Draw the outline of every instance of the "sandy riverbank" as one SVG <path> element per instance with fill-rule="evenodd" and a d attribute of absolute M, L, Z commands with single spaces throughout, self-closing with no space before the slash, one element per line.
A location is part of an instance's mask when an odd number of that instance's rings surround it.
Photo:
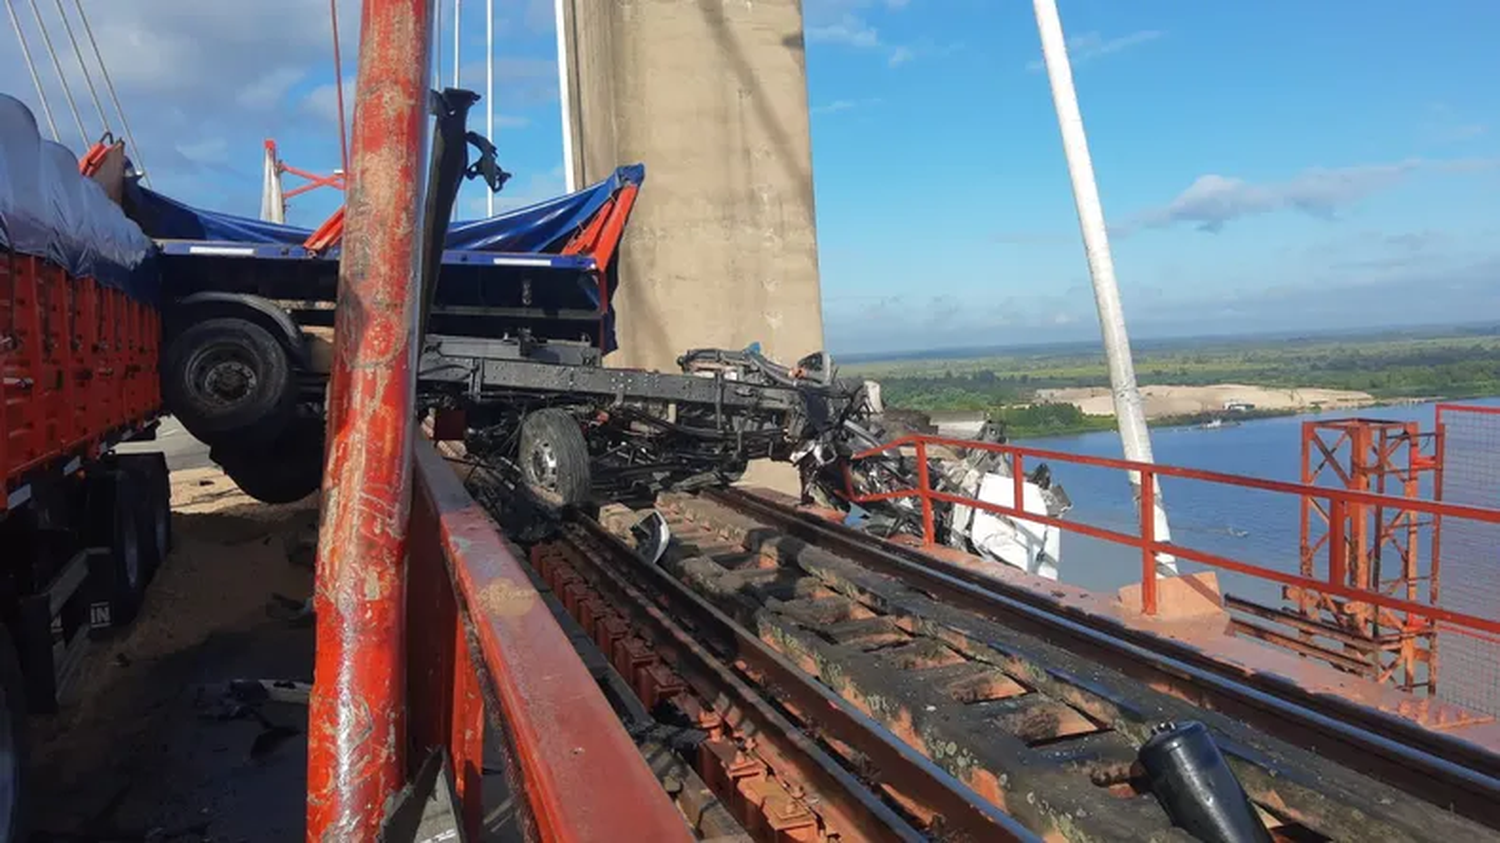
<path fill-rule="evenodd" d="M 1286 410 L 1339 409 L 1366 406 L 1375 403 L 1375 399 L 1366 392 L 1313 388 L 1281 389 L 1237 384 L 1221 384 L 1208 386 L 1179 386 L 1155 385 L 1141 387 L 1145 415 L 1151 419 L 1218 411 L 1233 403 L 1253 405 L 1256 410 Z M 1113 406 L 1110 391 L 1106 388 L 1087 388 L 1046 389 L 1037 391 L 1037 400 L 1041 401 L 1073 404 L 1088 415 L 1113 415 Z"/>

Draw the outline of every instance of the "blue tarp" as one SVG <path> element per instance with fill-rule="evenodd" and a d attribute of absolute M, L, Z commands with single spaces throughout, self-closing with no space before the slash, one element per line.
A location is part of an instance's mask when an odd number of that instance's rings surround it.
<path fill-rule="evenodd" d="M 153 261 L 154 245 L 93 180 L 79 174 L 79 158 L 65 146 L 40 138 L 35 118 L 23 102 L 0 93 L 0 246 L 28 255 L 46 258 L 76 277 L 90 277 L 148 303 L 156 303 L 161 285 Z"/>
<path fill-rule="evenodd" d="M 599 210 L 616 190 L 627 184 L 641 184 L 644 178 L 643 165 L 619 167 L 611 177 L 581 191 L 485 219 L 451 224 L 445 243 L 445 249 L 501 253 L 554 253 Z M 263 245 L 301 245 L 313 230 L 197 209 L 133 183 L 126 188 L 132 215 L 150 237 L 160 240 L 198 240 Z"/>
<path fill-rule="evenodd" d="M 609 178 L 578 192 L 485 219 L 451 224 L 445 243 L 447 255 L 438 280 L 435 304 L 497 309 L 530 308 L 541 312 L 598 311 L 600 303 L 597 279 L 572 267 L 549 268 L 520 260 L 503 266 L 452 252 L 516 255 L 554 255 L 624 186 L 644 183 L 643 165 L 619 167 Z M 298 247 L 308 238 L 312 230 L 198 209 L 143 187 L 137 180 L 126 179 L 125 205 L 147 234 L 159 241 L 201 241 L 259 247 Z M 307 261 L 297 249 L 272 249 L 273 254 L 226 258 L 223 254 L 162 254 L 166 283 L 175 296 L 220 286 L 230 277 L 245 278 L 247 269 L 256 280 L 275 279 L 332 290 L 330 274 L 336 272 L 338 249 L 330 250 L 325 260 Z M 582 327 L 575 318 L 549 317 L 503 324 L 499 330 L 509 330 L 524 324 L 539 337 L 578 340 L 580 333 L 595 334 L 602 328 L 602 344 L 607 354 L 615 348 L 613 307 L 608 309 L 602 325 L 592 320 Z M 610 295 L 618 284 L 612 267 L 599 267 Z M 473 323 L 452 330 L 488 330 Z"/>

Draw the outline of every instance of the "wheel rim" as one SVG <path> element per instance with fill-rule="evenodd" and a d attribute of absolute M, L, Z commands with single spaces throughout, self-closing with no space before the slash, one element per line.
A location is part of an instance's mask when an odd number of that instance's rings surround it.
<path fill-rule="evenodd" d="M 238 346 L 208 346 L 194 355 L 187 368 L 188 384 L 195 398 L 203 404 L 222 410 L 230 408 L 254 395 L 260 383 L 253 362 Z"/>
<path fill-rule="evenodd" d="M 530 480 L 535 484 L 550 491 L 556 491 L 559 472 L 557 455 L 549 442 L 537 442 L 534 447 L 527 463 L 527 469 Z"/>
<path fill-rule="evenodd" d="M 19 786 L 19 759 L 14 734 L 17 714 L 16 708 L 22 704 L 21 700 L 11 699 L 4 684 L 0 682 L 0 832 L 12 829 L 18 808 Z"/>

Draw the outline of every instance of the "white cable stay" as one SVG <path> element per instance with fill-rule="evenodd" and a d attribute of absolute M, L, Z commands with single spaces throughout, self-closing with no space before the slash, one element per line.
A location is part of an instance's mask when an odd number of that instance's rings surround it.
<path fill-rule="evenodd" d="M 149 173 L 141 154 L 141 148 L 134 136 L 124 109 L 121 105 L 106 63 L 104 62 L 87 15 L 81 6 L 81 0 L 74 0 L 74 4 L 83 23 L 85 31 L 101 71 L 112 102 L 119 117 L 132 153 L 134 162 L 141 175 L 142 180 L 148 187 L 151 183 Z"/>
<path fill-rule="evenodd" d="M 1033 0 L 1044 62 L 1049 79 L 1094 292 L 1108 365 L 1114 404 L 1125 459 L 1140 463 L 1154 462 L 1148 425 L 1146 425 L 1109 243 L 1106 223 L 1091 159 L 1056 0 Z M 1170 542 L 1171 538 L 1159 484 L 1153 484 L 1153 524 L 1156 542 Z M 1157 553 L 1157 576 L 1177 574 L 1176 560 L 1171 554 Z M 1142 473 L 1131 471 L 1128 476 L 1137 500 L 1141 500 Z"/>
<path fill-rule="evenodd" d="M 83 143 L 84 152 L 92 146 L 93 141 L 85 128 L 69 85 L 39 8 L 35 0 L 29 0 L 30 5 L 45 46 L 58 77 L 59 82 Z"/>
<path fill-rule="evenodd" d="M 54 140 L 60 142 L 60 137 L 45 90 L 42 84 L 18 17 L 13 6 L 12 0 L 5 0 L 6 8 L 39 99 L 47 123 Z"/>
<path fill-rule="evenodd" d="M 486 29 L 486 87 L 485 100 L 487 116 L 486 136 L 492 145 L 496 142 L 494 123 L 495 114 L 494 97 L 494 0 L 487 0 Z M 486 190 L 487 214 L 492 217 L 495 215 L 495 190 Z"/>
<path fill-rule="evenodd" d="M 104 110 L 95 85 L 65 8 L 63 0 L 55 0 L 59 16 L 62 20 L 67 35 L 72 47 L 83 77 L 105 133 L 110 133 L 110 122 Z"/>

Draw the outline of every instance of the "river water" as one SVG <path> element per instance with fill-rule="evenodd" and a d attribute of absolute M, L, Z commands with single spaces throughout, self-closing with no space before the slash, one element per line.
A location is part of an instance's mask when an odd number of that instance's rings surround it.
<path fill-rule="evenodd" d="M 1299 569 L 1300 503 L 1298 497 L 1203 482 L 1166 478 L 1160 482 L 1174 544 L 1293 573 Z M 1301 426 L 1306 419 L 1329 420 L 1352 417 L 1419 422 L 1424 433 L 1436 423 L 1434 404 L 1405 405 L 1254 420 L 1223 428 L 1155 428 L 1151 433 L 1156 461 L 1161 464 L 1295 482 L 1301 480 Z M 1064 486 L 1075 505 L 1065 519 L 1138 535 L 1138 517 L 1124 472 L 1053 461 L 1053 479 Z M 1137 550 L 1065 531 L 1062 541 L 1060 575 L 1063 582 L 1091 589 L 1112 590 L 1141 580 L 1141 559 Z M 1035 448 L 1097 457 L 1122 458 L 1122 446 L 1116 432 L 1102 432 L 1017 442 Z M 1233 572 L 1219 571 L 1221 590 L 1268 603 L 1279 603 L 1279 586 Z M 1500 407 L 1500 397 L 1462 402 Z M 1183 572 L 1204 570 L 1203 566 L 1181 562 Z M 1325 528 L 1314 516 L 1314 536 L 1320 536 Z M 1337 482 L 1327 475 L 1322 482 Z M 1398 486 L 1388 493 L 1401 494 Z"/>

